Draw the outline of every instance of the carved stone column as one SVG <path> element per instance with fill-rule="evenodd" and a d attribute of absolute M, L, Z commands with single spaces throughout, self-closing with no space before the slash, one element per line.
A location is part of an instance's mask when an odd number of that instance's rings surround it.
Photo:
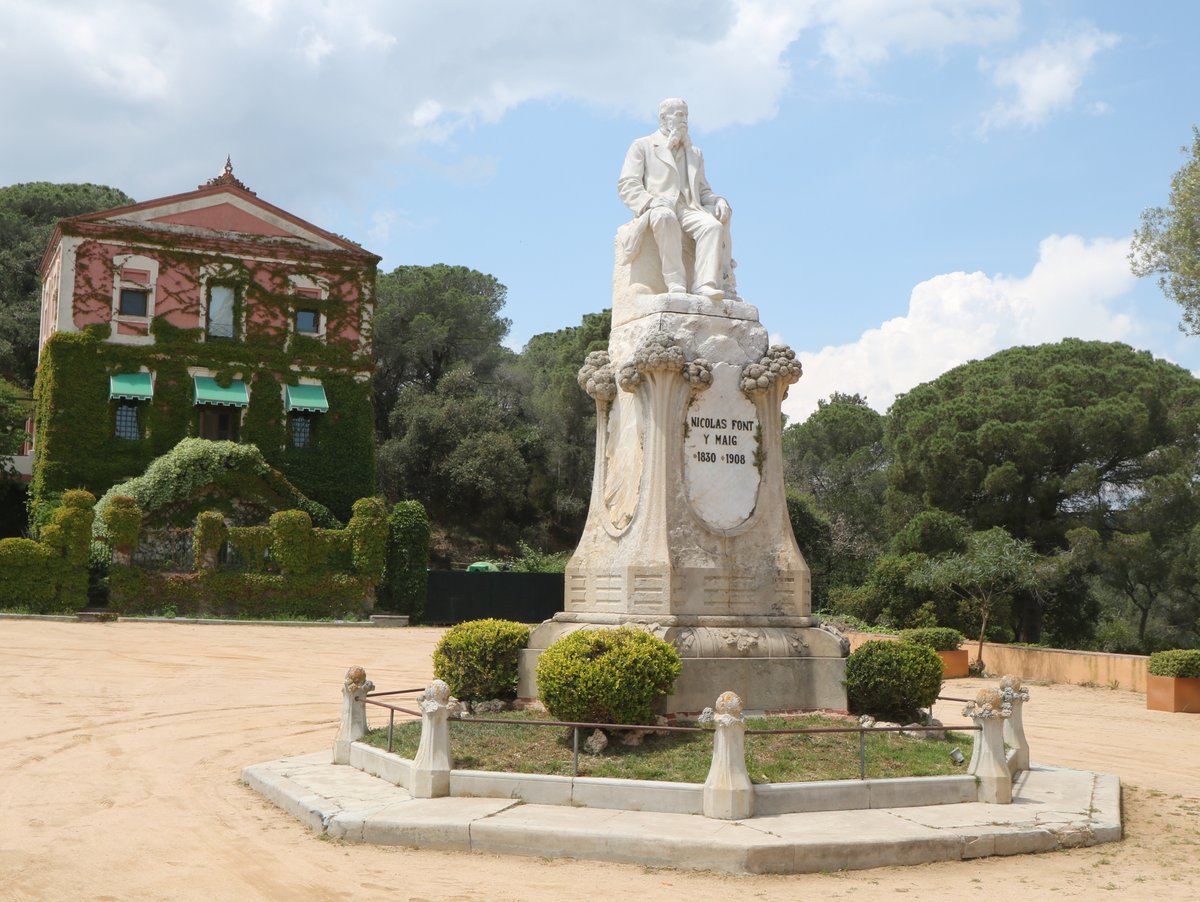
<path fill-rule="evenodd" d="M 339 733 L 334 743 L 333 764 L 350 764 L 350 744 L 362 738 L 368 730 L 365 697 L 376 687 L 367 677 L 364 669 L 360 665 L 349 668 L 344 679 L 342 711 Z"/>
<path fill-rule="evenodd" d="M 415 798 L 435 798 L 447 796 L 449 792 L 452 763 L 449 736 L 448 721 L 451 711 L 451 699 L 449 687 L 444 681 L 435 679 L 426 689 L 419 704 L 422 714 L 422 729 L 418 749 L 413 761 L 409 790 Z"/>
<path fill-rule="evenodd" d="M 745 720 L 742 701 L 734 692 L 727 691 L 717 698 L 712 719 L 715 728 L 712 763 L 703 788 L 703 812 L 706 817 L 721 819 L 741 819 L 751 817 L 753 813 L 754 790 L 746 767 L 744 743 Z"/>

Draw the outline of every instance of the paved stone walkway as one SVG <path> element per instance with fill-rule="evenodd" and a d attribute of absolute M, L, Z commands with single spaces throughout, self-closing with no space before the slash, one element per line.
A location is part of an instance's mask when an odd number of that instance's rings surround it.
<path fill-rule="evenodd" d="M 345 841 L 439 849 L 626 862 L 652 866 L 744 873 L 795 873 L 845 870 L 1047 851 L 1117 841 L 1122 835 L 1119 779 L 1112 775 L 1037 765 L 1017 778 L 1012 805 L 972 803 L 918 807 L 798 813 L 725 821 L 692 815 L 532 804 L 510 799 L 472 798 L 414 799 L 406 790 L 351 767 L 330 764 L 330 753 L 321 752 L 245 767 L 242 781 L 314 830 Z"/>

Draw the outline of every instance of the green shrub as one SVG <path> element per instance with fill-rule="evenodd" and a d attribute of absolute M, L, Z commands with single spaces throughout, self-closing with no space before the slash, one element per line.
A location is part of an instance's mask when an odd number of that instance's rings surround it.
<path fill-rule="evenodd" d="M 554 553 L 542 551 L 519 539 L 517 543 L 518 556 L 510 561 L 510 572 L 531 573 L 564 573 L 572 552 L 566 551 Z"/>
<path fill-rule="evenodd" d="M 931 706 L 938 696 L 942 683 L 942 662 L 931 648 L 900 641 L 871 640 L 854 651 L 847 660 L 846 681 L 849 709 L 852 714 L 866 714 L 878 719 L 903 723 L 911 722 L 920 716 L 919 709 Z"/>
<path fill-rule="evenodd" d="M 431 525 L 424 506 L 418 501 L 403 501 L 394 505 L 388 519 L 388 535 L 386 572 L 379 599 L 387 609 L 406 613 L 415 621 L 420 620 L 425 600 L 431 541 Z"/>
<path fill-rule="evenodd" d="M 463 622 L 448 630 L 437 645 L 433 654 L 434 676 L 445 681 L 455 697 L 468 700 L 508 699 L 515 697 L 518 677 L 518 658 L 529 637 L 529 627 L 519 623 L 496 619 Z"/>
<path fill-rule="evenodd" d="M 303 511 L 290 510 L 273 513 L 268 521 L 272 532 L 271 554 L 274 561 L 284 574 L 303 575 L 324 564 L 324 558 L 317 550 L 324 551 L 325 545 L 319 542 L 314 533 L 310 516 Z"/>
<path fill-rule="evenodd" d="M 131 554 L 137 547 L 142 525 L 142 512 L 133 497 L 118 495 L 110 498 L 109 503 L 100 513 L 111 547 L 126 554 Z"/>
<path fill-rule="evenodd" d="M 539 697 L 555 718 L 567 721 L 624 724 L 645 724 L 650 721 L 654 699 L 670 692 L 681 670 L 680 657 L 673 646 L 647 632 L 630 627 L 616 629 L 583 629 L 566 635 L 547 648 L 539 658 L 536 671 Z"/>
<path fill-rule="evenodd" d="M 270 528 L 266 526 L 235 527 L 227 528 L 227 540 L 241 558 L 247 570 L 253 572 L 264 572 L 267 564 L 267 553 L 271 546 L 272 536 Z"/>
<path fill-rule="evenodd" d="M 187 438 L 148 465 L 143 474 L 113 486 L 97 503 L 96 538 L 106 538 L 105 512 L 117 495 L 133 498 L 151 525 L 157 525 L 155 518 L 165 511 L 178 520 L 174 525 L 182 525 L 196 517 L 200 505 L 221 509 L 233 522 L 245 522 L 245 516 L 265 518 L 268 512 L 284 509 L 303 509 L 318 527 L 339 528 L 341 524 L 326 507 L 306 497 L 277 470 L 271 467 L 255 445 Z"/>
<path fill-rule="evenodd" d="M 204 511 L 197 516 L 193 540 L 193 570 L 200 571 L 216 562 L 216 557 L 222 545 L 226 541 L 228 533 L 222 514 L 215 511 Z"/>
<path fill-rule="evenodd" d="M 924 627 L 901 630 L 898 637 L 903 641 L 930 648 L 936 651 L 951 651 L 958 650 L 965 639 L 962 633 L 952 628 L 944 627 Z"/>
<path fill-rule="evenodd" d="M 89 555 L 93 522 L 95 517 L 94 508 L 96 501 L 92 494 L 84 490 L 70 490 L 63 493 L 59 504 L 50 515 L 50 523 L 42 532 L 42 541 L 54 548 L 65 560 L 69 568 L 86 569 Z"/>
<path fill-rule="evenodd" d="M 1200 649 L 1176 649 L 1157 652 L 1153 653 L 1150 657 L 1148 665 L 1148 673 L 1156 676 L 1183 678 L 1200 678 Z"/>
<path fill-rule="evenodd" d="M 383 578 L 386 560 L 388 529 L 387 511 L 385 503 L 381 498 L 361 498 L 352 505 L 352 516 L 346 528 L 350 535 L 354 570 L 362 577 L 377 585 Z"/>
<path fill-rule="evenodd" d="M 0 538 L 0 607 L 25 609 L 38 613 L 51 611 L 56 599 L 56 587 L 53 575 L 62 564 L 54 550 L 46 544 L 25 538 Z"/>

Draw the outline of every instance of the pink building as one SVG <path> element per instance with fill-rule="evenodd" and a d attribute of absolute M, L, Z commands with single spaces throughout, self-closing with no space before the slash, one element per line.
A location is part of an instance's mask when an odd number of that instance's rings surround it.
<path fill-rule="evenodd" d="M 222 173 L 194 191 L 61 220 L 40 265 L 43 282 L 32 489 L 35 498 L 81 484 L 100 493 L 116 481 L 140 473 L 144 465 L 186 436 L 252 442 L 304 492 L 338 510 L 344 506 L 328 461 L 351 451 L 370 458 L 372 433 L 361 428 L 364 407 L 370 414 L 371 318 L 377 255 L 260 199 L 234 176 L 228 160 Z M 351 500 L 373 491 L 373 464 L 358 465 Z"/>

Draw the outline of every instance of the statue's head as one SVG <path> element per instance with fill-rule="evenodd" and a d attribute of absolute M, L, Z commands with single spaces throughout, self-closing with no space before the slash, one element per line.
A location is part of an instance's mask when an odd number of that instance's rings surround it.
<path fill-rule="evenodd" d="M 665 133 L 669 133 L 673 130 L 681 128 L 686 130 L 688 122 L 688 105 L 682 98 L 669 98 L 662 101 L 659 105 L 658 110 L 660 126 Z"/>

